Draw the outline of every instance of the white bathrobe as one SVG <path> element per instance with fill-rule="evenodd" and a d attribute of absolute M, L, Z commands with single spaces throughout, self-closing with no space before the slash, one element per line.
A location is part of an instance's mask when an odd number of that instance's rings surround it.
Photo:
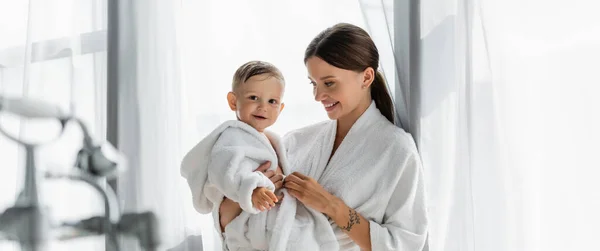
<path fill-rule="evenodd" d="M 257 167 L 266 161 L 271 161 L 271 170 L 275 170 L 279 163 L 285 174 L 290 174 L 290 168 L 287 162 L 283 145 L 279 137 L 273 133 L 265 132 L 267 138 L 250 126 L 240 121 L 227 121 L 212 132 L 186 154 L 181 165 L 181 174 L 187 181 L 192 193 L 194 208 L 201 213 L 213 213 L 215 229 L 220 229 L 218 210 L 224 196 L 239 203 L 244 211 L 235 221 L 227 225 L 224 240 L 226 248 L 230 250 L 292 250 L 298 246 L 287 240 L 292 235 L 303 235 L 304 247 L 313 247 L 337 245 L 335 237 L 323 215 L 314 216 L 302 206 L 297 212 L 297 201 L 282 189 L 284 196 L 280 206 L 263 213 L 253 207 L 251 197 L 253 190 L 258 187 L 266 187 L 273 191 L 275 185 L 265 176 L 259 172 L 254 172 Z M 307 222 L 310 224 L 301 224 L 297 222 Z"/>
<path fill-rule="evenodd" d="M 328 163 L 331 154 L 336 132 L 336 121 L 328 121 L 300 129 L 287 134 L 284 139 L 288 160 L 294 170 L 314 178 L 328 191 L 341 199 L 350 207 L 354 209 L 369 221 L 372 250 L 379 251 L 390 250 L 413 251 L 421 251 L 425 244 L 428 232 L 428 224 L 424 194 L 423 172 L 418 152 L 411 136 L 391 123 L 382 115 L 373 102 L 355 123 Z M 331 223 L 342 251 L 361 250 L 338 226 Z M 291 236 L 289 242 L 296 241 L 295 236 Z"/>

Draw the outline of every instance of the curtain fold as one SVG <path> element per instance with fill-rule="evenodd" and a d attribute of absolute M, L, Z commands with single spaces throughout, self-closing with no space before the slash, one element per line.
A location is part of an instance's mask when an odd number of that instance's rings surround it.
<path fill-rule="evenodd" d="M 399 7 L 403 1 L 379 0 L 358 0 L 365 24 L 365 28 L 369 33 L 374 41 L 379 51 L 380 57 L 380 70 L 383 74 L 395 104 L 396 116 L 396 124 L 410 132 L 409 91 L 409 87 L 408 83 L 409 75 L 408 71 L 410 66 L 408 58 L 409 53 L 407 39 L 409 35 L 402 32 L 395 33 L 396 27 L 404 24 L 408 25 L 408 15 L 406 15 L 406 22 L 400 23 L 397 20 L 399 16 L 398 11 L 406 14 L 410 13 L 404 9 Z M 402 41 L 400 44 L 396 41 Z"/>
<path fill-rule="evenodd" d="M 591 177 L 597 176 L 592 166 L 600 166 L 591 153 L 599 151 L 597 127 L 600 120 L 600 105 L 591 93 L 598 93 L 600 80 L 592 68 L 597 67 L 600 48 L 600 19 L 592 13 L 593 5 L 588 1 L 577 1 L 568 5 L 548 1 L 424 0 L 420 4 L 420 73 L 421 81 L 410 85 L 418 84 L 420 89 L 417 98 L 411 92 L 408 98 L 410 104 L 416 103 L 420 108 L 410 116 L 411 124 L 418 124 L 418 132 L 411 130 L 416 135 L 425 168 L 431 225 L 430 232 L 430 250 L 554 250 L 597 249 L 592 236 L 599 219 L 593 212 L 598 209 L 598 187 Z M 395 36 L 411 35 L 405 26 L 395 26 Z M 404 61 L 411 57 L 400 53 Z"/>
<path fill-rule="evenodd" d="M 102 44 L 105 16 L 97 14 L 105 12 L 103 0 L 69 1 L 49 1 L 32 0 L 28 1 L 0 1 L 0 71 L 0 95 L 11 97 L 26 97 L 48 101 L 83 119 L 94 138 L 100 141 L 104 139 L 104 131 L 106 94 L 104 90 L 106 78 L 99 77 L 105 69 L 105 52 Z M 52 224 L 56 226 L 68 221 L 74 221 L 102 213 L 102 201 L 95 191 L 83 184 L 73 182 L 39 179 L 40 200 L 47 207 Z M 77 152 L 81 145 L 81 134 L 77 126 L 69 125 L 63 136 L 38 148 L 36 159 L 39 173 L 48 172 L 63 172 L 72 169 Z M 0 212 L 13 205 L 17 194 L 21 189 L 23 182 L 25 156 L 24 151 L 20 146 L 0 135 L 0 159 L 2 163 L 3 174 L 0 178 Z M 58 123 L 22 120 L 6 114 L 0 114 L 0 125 L 14 135 L 18 135 L 21 139 L 36 142 L 45 142 L 55 137 L 59 128 Z M 48 243 L 47 250 L 104 250 L 104 237 L 92 237 L 78 240 L 60 241 L 53 239 Z M 0 250 L 19 250 L 19 246 L 0 240 Z M 91 33 L 98 41 L 86 40 Z"/>
<path fill-rule="evenodd" d="M 130 168 L 119 178 L 117 188 L 122 208 L 126 212 L 134 212 L 151 211 L 157 215 L 159 223 L 158 233 L 161 239 L 159 250 L 166 250 L 179 244 L 186 236 L 186 226 L 199 224 L 192 218 L 185 218 L 185 200 L 191 200 L 191 195 L 183 193 L 178 167 L 182 156 L 181 146 L 182 132 L 181 74 L 178 41 L 178 19 L 182 3 L 166 1 L 132 1 L 118 1 L 120 13 L 119 20 L 119 64 L 118 117 L 118 135 L 119 149 L 127 155 Z M 138 242 L 130 238 L 122 238 L 122 250 L 140 250 Z"/>
<path fill-rule="evenodd" d="M 571 1 L 568 6 L 554 1 L 507 1 L 500 3 L 492 1 L 479 0 L 477 9 L 481 22 L 481 32 L 486 51 L 480 53 L 488 57 L 482 63 L 489 66 L 489 75 L 478 76 L 483 81 L 490 81 L 493 90 L 495 123 L 498 131 L 499 169 L 505 181 L 504 187 L 506 210 L 503 214 L 507 221 L 498 233 L 506 238 L 505 245 L 508 249 L 521 250 L 599 249 L 598 244 L 591 239 L 595 227 L 599 222 L 597 215 L 599 196 L 593 192 L 600 188 L 593 179 L 598 173 L 593 167 L 600 166 L 600 162 L 592 153 L 600 150 L 597 143 L 600 137 L 596 129 L 600 120 L 600 104 L 592 93 L 599 93 L 600 78 L 596 73 L 600 51 L 600 19 L 592 10 L 596 6 L 590 1 Z M 511 18 L 507 18 L 499 13 L 512 12 Z"/>
<path fill-rule="evenodd" d="M 473 84 L 471 80 L 471 56 L 470 29 L 472 16 L 470 1 L 439 1 L 434 4 L 429 1 L 424 1 L 421 6 L 421 37 L 420 80 L 419 115 L 415 117 L 418 121 L 421 134 L 419 135 L 420 149 L 424 164 L 428 189 L 431 226 L 430 232 L 431 250 L 480 250 L 473 246 L 474 241 L 473 216 L 473 189 L 472 178 L 474 167 L 472 151 L 479 147 L 473 141 L 475 128 L 472 123 L 480 117 L 472 111 Z M 435 16 L 438 12 L 443 16 Z M 452 6 L 449 10 L 444 8 Z"/>

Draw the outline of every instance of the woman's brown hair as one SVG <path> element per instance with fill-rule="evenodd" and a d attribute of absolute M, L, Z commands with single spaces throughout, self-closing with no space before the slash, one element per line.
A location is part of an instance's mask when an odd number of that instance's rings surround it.
<path fill-rule="evenodd" d="M 393 123 L 395 115 L 393 102 L 382 74 L 378 71 L 379 59 L 379 53 L 373 41 L 367 32 L 361 28 L 351 24 L 343 23 L 339 23 L 319 33 L 311 42 L 308 46 L 305 52 L 304 62 L 306 63 L 309 58 L 315 56 L 323 60 L 329 64 L 338 68 L 359 72 L 365 71 L 368 67 L 372 67 L 376 74 L 375 78 L 370 88 L 371 96 L 377 107 L 388 120 Z"/>

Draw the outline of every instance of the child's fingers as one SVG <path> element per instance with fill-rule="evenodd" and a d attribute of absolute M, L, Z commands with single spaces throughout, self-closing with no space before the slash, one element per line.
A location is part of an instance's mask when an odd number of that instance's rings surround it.
<path fill-rule="evenodd" d="M 279 201 L 278 200 L 277 197 L 273 191 L 268 190 L 266 194 L 268 197 L 269 201 L 271 204 L 271 206 L 275 206 L 275 203 Z"/>
<path fill-rule="evenodd" d="M 277 196 L 272 192 L 270 190 L 267 194 L 271 200 L 272 201 L 275 203 L 278 202 Z"/>
<path fill-rule="evenodd" d="M 261 197 L 262 203 L 266 208 L 270 208 L 272 204 L 271 202 L 271 198 L 268 197 L 270 196 L 266 193 L 263 193 Z"/>
<path fill-rule="evenodd" d="M 258 193 L 253 196 L 253 203 L 258 210 L 263 211 L 267 210 L 268 206 L 268 204 L 269 203 L 265 202 L 265 197 L 263 193 Z"/>
<path fill-rule="evenodd" d="M 263 211 L 262 205 L 261 204 L 259 200 L 255 198 L 252 199 L 252 200 L 254 207 L 261 211 Z"/>
<path fill-rule="evenodd" d="M 265 189 L 258 189 L 260 190 L 256 190 L 252 197 L 253 197 L 252 201 L 256 208 L 262 211 L 268 210 L 275 206 L 277 202 L 279 202 L 283 197 L 284 196 L 277 197 L 272 191 Z"/>
<path fill-rule="evenodd" d="M 264 211 L 264 210 L 263 206 L 259 203 L 254 203 L 254 204 L 257 210 L 258 209 L 260 211 Z"/>
<path fill-rule="evenodd" d="M 266 202 L 268 203 L 269 207 L 271 207 L 275 206 L 275 201 L 271 198 L 270 194 L 271 194 L 270 192 L 264 195 L 268 198 L 266 198 Z"/>
<path fill-rule="evenodd" d="M 275 206 L 275 202 L 272 199 L 269 194 L 271 193 L 270 191 L 266 191 L 263 195 L 264 202 L 268 209 L 269 209 L 274 206 Z"/>

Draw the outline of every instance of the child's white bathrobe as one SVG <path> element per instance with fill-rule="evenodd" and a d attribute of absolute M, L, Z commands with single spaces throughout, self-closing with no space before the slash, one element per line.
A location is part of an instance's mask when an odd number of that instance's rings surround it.
<path fill-rule="evenodd" d="M 240 121 L 227 121 L 217 128 L 186 154 L 181 165 L 181 174 L 187 181 L 192 193 L 194 208 L 201 213 L 213 213 L 215 229 L 220 229 L 218 210 L 224 196 L 239 203 L 244 211 L 226 227 L 224 245 L 230 250 L 309 250 L 307 249 L 295 249 L 299 246 L 289 241 L 290 235 L 304 235 L 302 247 L 312 248 L 325 245 L 328 251 L 332 248 L 337 249 L 337 243 L 333 232 L 323 215 L 307 210 L 303 205 L 297 211 L 297 201 L 282 188 L 284 196 L 281 205 L 263 213 L 253 207 L 251 197 L 253 190 L 258 187 L 265 187 L 273 191 L 275 185 L 265 176 L 259 172 L 254 172 L 259 165 L 267 161 L 271 162 L 271 170 L 275 170 L 279 163 L 285 175 L 292 172 L 286 160 L 285 150 L 279 137 L 273 133 L 265 132 L 268 139 L 250 126 Z"/>
<path fill-rule="evenodd" d="M 336 121 L 328 121 L 300 129 L 290 133 L 284 137 L 288 160 L 296 171 L 314 178 L 328 191 L 341 199 L 350 207 L 354 209 L 369 221 L 372 250 L 381 251 L 389 250 L 422 251 L 427 240 L 428 226 L 424 194 L 423 172 L 418 152 L 411 136 L 391 123 L 382 115 L 373 102 L 355 123 L 329 161 L 336 133 Z M 340 250 L 361 250 L 336 224 L 332 225 L 340 245 Z M 289 242 L 295 241 L 295 236 L 291 236 Z"/>

